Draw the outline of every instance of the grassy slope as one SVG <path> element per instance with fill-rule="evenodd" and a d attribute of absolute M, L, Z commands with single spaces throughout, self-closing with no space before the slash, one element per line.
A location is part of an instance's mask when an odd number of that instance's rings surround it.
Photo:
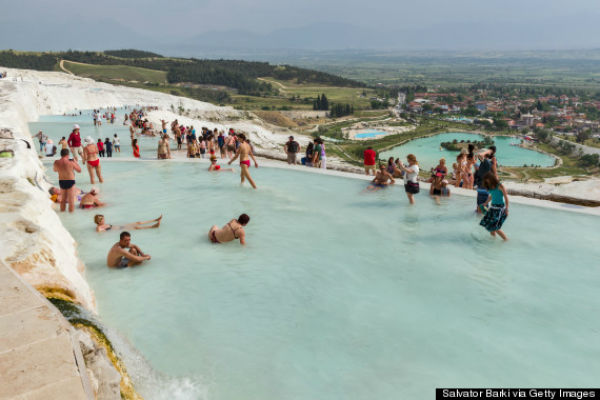
<path fill-rule="evenodd" d="M 150 82 L 160 84 L 166 82 L 166 72 L 137 67 L 118 65 L 98 65 L 78 63 L 68 61 L 64 61 L 65 68 L 77 75 L 105 81 L 115 80 L 119 80 L 143 82 Z"/>

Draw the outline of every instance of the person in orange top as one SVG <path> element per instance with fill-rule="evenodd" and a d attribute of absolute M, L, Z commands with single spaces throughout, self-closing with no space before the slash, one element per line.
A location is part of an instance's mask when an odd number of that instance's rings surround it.
<path fill-rule="evenodd" d="M 133 154 L 135 158 L 140 158 L 140 149 L 138 144 L 138 140 L 137 139 L 133 139 L 132 145 L 133 149 Z"/>

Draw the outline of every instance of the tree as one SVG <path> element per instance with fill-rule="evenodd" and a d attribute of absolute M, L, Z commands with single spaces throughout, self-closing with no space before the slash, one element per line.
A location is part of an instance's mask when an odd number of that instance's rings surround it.
<path fill-rule="evenodd" d="M 576 142 L 579 143 L 583 143 L 588 139 L 591 137 L 591 132 L 588 130 L 580 130 L 576 135 Z"/>
<path fill-rule="evenodd" d="M 321 99 L 321 104 L 322 110 L 329 110 L 329 102 L 325 94 L 322 94 Z"/>
<path fill-rule="evenodd" d="M 507 129 L 508 127 L 508 122 L 501 118 L 496 118 L 492 121 L 494 121 L 494 126 L 499 130 Z"/>

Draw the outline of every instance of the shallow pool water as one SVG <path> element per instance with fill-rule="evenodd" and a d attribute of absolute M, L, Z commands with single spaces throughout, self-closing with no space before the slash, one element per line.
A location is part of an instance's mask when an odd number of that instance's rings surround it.
<path fill-rule="evenodd" d="M 116 118 L 114 123 L 112 124 L 103 120 L 102 126 L 94 126 L 93 122 L 92 111 L 88 110 L 82 111 L 82 114 L 64 116 L 56 115 L 41 116 L 39 121 L 29 123 L 29 129 L 33 136 L 41 129 L 57 146 L 57 152 L 60 153 L 60 147 L 58 143 L 62 137 L 68 139 L 74 124 L 80 125 L 80 133 L 82 140 L 88 136 L 92 137 L 95 143 L 99 138 L 104 142 L 106 138 L 113 139 L 115 133 L 117 134 L 121 145 L 121 152 L 116 152 L 113 148 L 113 157 L 133 157 L 129 128 L 129 125 L 123 125 L 125 112 L 131 112 L 131 107 L 127 108 L 118 108 L 115 114 Z M 157 144 L 158 140 L 156 137 L 137 136 L 140 147 L 141 158 L 147 158 L 156 159 Z M 34 148 L 39 150 L 39 141 L 34 137 Z M 161 127 L 155 127 L 156 130 Z"/>
<path fill-rule="evenodd" d="M 483 139 L 483 136 L 469 133 L 444 133 L 438 135 L 412 140 L 402 145 L 381 153 L 379 158 L 386 159 L 390 157 L 405 159 L 408 154 L 415 154 L 421 166 L 428 169 L 434 167 L 438 164 L 440 158 L 445 158 L 447 166 L 451 169 L 452 163 L 456 162 L 456 156 L 460 153 L 446 150 L 440 146 L 441 143 L 451 141 L 455 139 L 459 141 L 464 140 L 478 141 Z M 497 160 L 500 165 L 509 166 L 537 165 L 546 167 L 554 165 L 555 159 L 551 156 L 532 150 L 522 148 L 514 145 L 520 143 L 521 139 L 511 137 L 495 136 L 493 139 L 497 148 Z"/>
<path fill-rule="evenodd" d="M 507 244 L 489 237 L 474 214 L 474 198 L 455 196 L 437 206 L 424 193 L 416 196 L 416 206 L 409 206 L 401 186 L 364 194 L 365 181 L 267 168 L 251 169 L 260 190 L 240 187 L 237 173 L 208 173 L 206 163 L 138 162 L 107 163 L 100 197 L 109 204 L 101 210 L 79 210 L 61 219 L 77 241 L 103 322 L 118 330 L 142 352 L 155 369 L 169 376 L 200 382 L 213 400 L 266 399 L 431 399 L 436 387 L 587 387 L 595 385 L 600 374 L 600 310 L 597 232 L 599 218 L 514 204 L 504 228 L 511 240 Z M 155 230 L 133 231 L 132 241 L 151 254 L 153 260 L 137 268 L 115 270 L 105 267 L 106 254 L 120 232 L 95 233 L 92 218 L 97 211 L 105 214 L 109 223 L 116 224 L 144 220 L 164 214 L 163 226 Z M 246 248 L 236 243 L 213 245 L 205 235 L 212 224 L 221 225 L 243 212 L 250 214 Z M 145 389 L 145 399 L 170 398 Z"/>

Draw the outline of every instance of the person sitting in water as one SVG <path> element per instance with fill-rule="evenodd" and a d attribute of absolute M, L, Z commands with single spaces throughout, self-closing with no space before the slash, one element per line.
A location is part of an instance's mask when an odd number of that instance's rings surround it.
<path fill-rule="evenodd" d="M 105 221 L 105 216 L 98 214 L 94 216 L 94 221 L 96 225 L 96 232 L 103 232 L 108 231 L 112 229 L 119 230 L 135 230 L 148 229 L 159 228 L 161 223 L 162 215 L 156 219 L 142 222 L 136 222 L 119 226 L 108 224 Z"/>
<path fill-rule="evenodd" d="M 241 214 L 237 220 L 233 219 L 222 228 L 220 229 L 215 224 L 211 227 L 208 234 L 209 240 L 213 243 L 223 243 L 232 241 L 239 238 L 240 244 L 245 245 L 245 232 L 243 227 L 247 225 L 250 219 L 250 217 L 246 214 Z"/>
<path fill-rule="evenodd" d="M 395 181 L 392 175 L 386 170 L 386 166 L 384 164 L 380 164 L 379 169 L 376 173 L 375 177 L 371 183 L 367 188 L 367 190 L 376 190 L 387 187 L 390 184 L 394 184 Z"/>
<path fill-rule="evenodd" d="M 56 203 L 60 203 L 61 201 L 61 192 L 60 188 L 54 187 L 49 188 L 50 200 Z M 85 194 L 80 188 L 76 187 L 74 187 L 74 194 L 77 201 L 81 201 L 82 196 Z"/>
<path fill-rule="evenodd" d="M 131 243 L 131 236 L 129 232 L 123 231 L 120 235 L 120 240 L 112 246 L 107 256 L 107 266 L 113 268 L 121 268 L 132 267 L 140 264 L 146 260 L 150 260 L 151 256 L 143 253 L 139 247 Z"/>
<path fill-rule="evenodd" d="M 429 193 L 434 199 L 437 204 L 440 204 L 440 197 L 450 197 L 450 191 L 448 187 L 447 188 L 448 181 L 444 179 L 444 174 L 441 172 L 435 172 L 435 175 L 431 184 Z"/>
<path fill-rule="evenodd" d="M 96 188 L 92 188 L 90 192 L 83 195 L 80 201 L 80 208 L 85 209 L 104 206 L 106 204 L 102 202 L 101 202 L 98 197 L 98 191 Z"/>
<path fill-rule="evenodd" d="M 213 155 L 213 156 L 210 157 L 211 164 L 209 166 L 208 171 L 222 172 L 224 171 L 231 172 L 235 172 L 234 168 L 227 168 L 225 169 L 221 168 L 221 166 L 217 164 L 217 157 Z"/>

